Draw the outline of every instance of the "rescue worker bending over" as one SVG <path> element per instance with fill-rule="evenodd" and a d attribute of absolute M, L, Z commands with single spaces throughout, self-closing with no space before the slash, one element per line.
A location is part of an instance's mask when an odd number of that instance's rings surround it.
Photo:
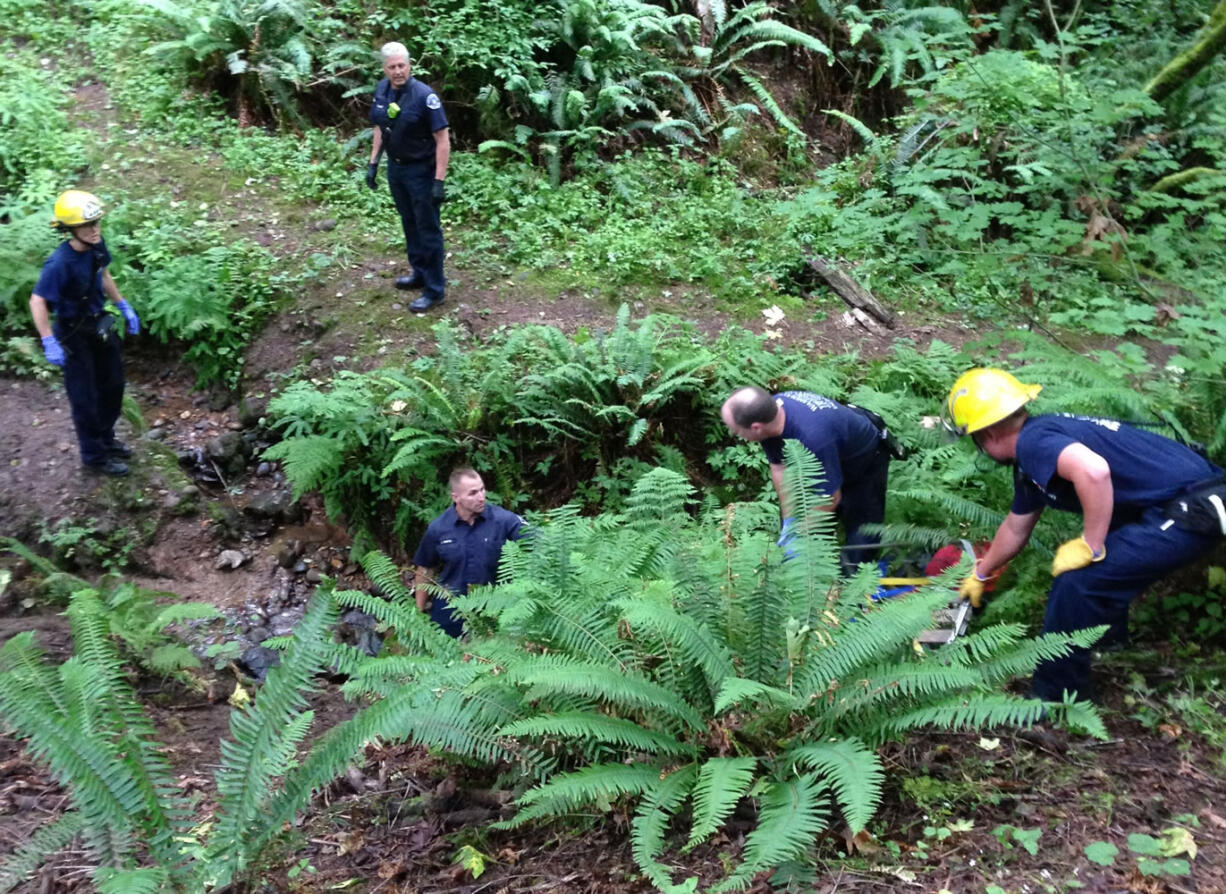
<path fill-rule="evenodd" d="M 1124 639 L 1130 602 L 1156 580 L 1208 553 L 1220 534 L 1185 517 L 1189 505 L 1213 499 L 1218 490 L 1224 493 L 1222 470 L 1183 444 L 1111 419 L 1062 414 L 1030 416 L 1024 407 L 1040 393 L 1040 385 L 1023 384 L 1005 370 L 981 368 L 965 372 L 950 389 L 945 406 L 947 423 L 960 435 L 970 435 L 979 449 L 1000 464 L 1013 465 L 1014 491 L 1012 506 L 987 551 L 961 586 L 962 597 L 978 602 L 985 583 L 1025 546 L 1046 506 L 1083 514 L 1083 534 L 1061 545 L 1055 555 L 1043 632 L 1063 633 L 1109 624 L 1109 639 Z M 1089 649 L 1077 649 L 1067 657 L 1041 663 L 1034 672 L 1032 696 L 1058 702 L 1065 691 L 1080 699 L 1092 699 Z"/>
<path fill-rule="evenodd" d="M 720 416 L 731 433 L 745 440 L 760 443 L 769 462 L 771 479 L 780 501 L 783 528 L 779 544 L 786 547 L 793 514 L 786 501 L 783 486 L 785 468 L 783 455 L 785 438 L 798 440 L 822 464 L 824 496 L 829 498 L 828 509 L 835 512 L 845 527 L 845 546 L 841 561 L 845 575 L 854 573 L 859 563 L 876 561 L 878 538 L 862 530 L 862 525 L 884 521 L 886 491 L 892 439 L 879 415 L 809 392 L 791 391 L 773 395 L 761 388 L 751 386 L 737 389 L 723 404 Z"/>

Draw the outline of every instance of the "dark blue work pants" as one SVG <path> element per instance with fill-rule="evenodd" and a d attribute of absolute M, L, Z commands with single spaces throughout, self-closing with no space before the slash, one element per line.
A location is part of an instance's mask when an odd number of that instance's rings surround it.
<path fill-rule="evenodd" d="M 1138 521 L 1122 525 L 1109 533 L 1105 541 L 1107 555 L 1102 561 L 1061 575 L 1054 579 L 1049 595 L 1043 632 L 1069 632 L 1105 624 L 1112 627 L 1107 637 L 1118 637 L 1126 628 L 1129 605 L 1132 600 L 1157 580 L 1204 555 L 1213 547 L 1218 538 L 1186 531 L 1172 524 L 1161 507 L 1153 507 L 1144 511 Z M 1041 663 L 1034 672 L 1032 694 L 1045 700 L 1059 701 L 1065 689 L 1083 699 L 1093 698 L 1090 670 L 1091 655 L 1089 649 L 1075 649 L 1070 656 Z"/>
<path fill-rule="evenodd" d="M 835 512 L 843 523 L 845 534 L 844 542 L 847 547 L 878 544 L 881 540 L 876 534 L 870 535 L 860 529 L 865 524 L 880 524 L 884 521 L 888 471 L 891 455 L 883 443 L 866 469 L 853 480 L 844 480 L 840 502 Z M 854 574 L 859 563 L 871 563 L 876 561 L 880 551 L 875 549 L 844 549 L 841 554 L 841 564 L 845 577 Z"/>
<path fill-rule="evenodd" d="M 439 596 L 433 596 L 430 614 L 431 620 L 439 626 L 445 633 L 454 638 L 459 638 L 463 632 L 463 620 L 455 614 L 447 601 Z"/>
<path fill-rule="evenodd" d="M 125 384 L 120 340 L 113 332 L 103 340 L 95 334 L 95 318 L 84 318 L 80 321 L 71 321 L 55 334 L 67 356 L 63 367 L 64 384 L 78 441 L 81 459 L 85 465 L 96 466 L 106 462 L 109 447 L 114 440 L 114 426 L 120 415 Z"/>
<path fill-rule="evenodd" d="M 435 168 L 435 159 L 409 163 L 397 163 L 389 158 L 387 167 L 390 190 L 402 223 L 408 260 L 414 272 L 423 279 L 423 297 L 430 299 L 441 299 L 445 292 L 444 265 L 444 244 L 439 209 L 432 196 Z"/>

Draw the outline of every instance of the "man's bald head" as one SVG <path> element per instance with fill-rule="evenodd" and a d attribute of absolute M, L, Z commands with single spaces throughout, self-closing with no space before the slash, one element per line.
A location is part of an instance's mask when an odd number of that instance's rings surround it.
<path fill-rule="evenodd" d="M 757 441 L 775 434 L 770 430 L 781 412 L 779 407 L 769 392 L 757 386 L 748 386 L 736 389 L 724 403 L 721 409 L 721 418 L 734 434 L 746 440 Z"/>

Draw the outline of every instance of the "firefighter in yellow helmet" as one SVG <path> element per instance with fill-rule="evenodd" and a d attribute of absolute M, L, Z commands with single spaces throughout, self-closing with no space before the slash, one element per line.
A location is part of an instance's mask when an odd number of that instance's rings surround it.
<path fill-rule="evenodd" d="M 1052 565 L 1053 581 L 1044 618 L 1044 631 L 1065 633 L 1101 625 L 1109 626 L 1108 638 L 1125 640 L 1129 602 L 1159 578 L 1207 553 L 1226 530 L 1226 517 L 1219 531 L 1194 519 L 1185 509 L 1201 500 L 1210 506 L 1214 493 L 1226 493 L 1222 470 L 1190 447 L 1112 419 L 1063 414 L 1029 415 L 1028 406 L 1042 390 L 1040 385 L 1026 384 L 1001 369 L 978 368 L 963 374 L 950 389 L 945 406 L 946 424 L 960 435 L 970 435 L 980 450 L 999 463 L 1013 466 L 1014 499 L 990 546 L 961 586 L 962 596 L 978 603 L 985 583 L 1024 547 L 1047 506 L 1083 515 L 1083 534 L 1059 546 Z M 1069 656 L 1039 664 L 1031 687 L 1035 697 L 1059 702 L 1065 692 L 1087 699 L 1092 697 L 1089 650 L 1076 648 Z"/>
<path fill-rule="evenodd" d="M 87 470 L 113 476 L 127 475 L 131 448 L 115 438 L 114 427 L 120 413 L 124 388 L 121 345 L 105 305 L 108 298 L 119 308 L 130 335 L 139 333 L 140 318 L 122 296 L 107 268 L 111 260 L 99 227 L 105 208 L 95 195 L 79 190 L 69 190 L 57 197 L 52 225 L 68 236 L 44 264 L 30 301 L 30 310 L 48 362 L 62 368 L 82 462 Z"/>

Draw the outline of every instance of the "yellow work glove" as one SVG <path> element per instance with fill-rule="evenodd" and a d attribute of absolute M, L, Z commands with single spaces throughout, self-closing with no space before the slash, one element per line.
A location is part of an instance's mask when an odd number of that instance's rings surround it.
<path fill-rule="evenodd" d="M 1066 542 L 1059 547 L 1053 560 L 1051 573 L 1054 578 L 1066 572 L 1082 568 L 1092 563 L 1102 561 L 1106 556 L 1105 544 L 1101 552 L 1096 555 L 1084 537 L 1079 537 Z"/>
<path fill-rule="evenodd" d="M 981 607 L 982 599 L 985 589 L 985 582 L 991 578 L 980 578 L 977 572 L 973 571 L 962 582 L 959 588 L 959 594 L 961 599 L 970 601 L 972 607 L 976 609 Z"/>

